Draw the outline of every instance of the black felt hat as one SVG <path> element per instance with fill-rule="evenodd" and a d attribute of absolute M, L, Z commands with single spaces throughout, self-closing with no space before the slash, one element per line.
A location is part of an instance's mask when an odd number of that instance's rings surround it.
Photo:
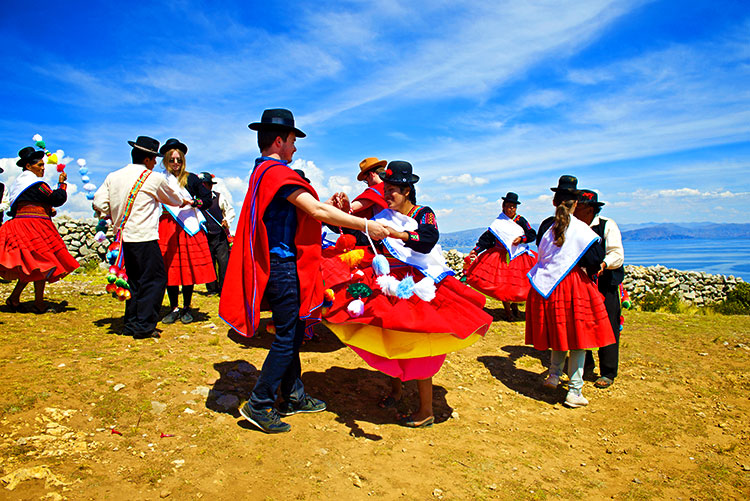
<path fill-rule="evenodd" d="M 512 192 L 508 192 L 505 197 L 501 197 L 504 202 L 513 203 L 519 205 L 522 203 L 518 200 L 518 196 L 516 193 Z"/>
<path fill-rule="evenodd" d="M 214 176 L 208 172 L 201 172 L 198 176 L 199 180 L 203 183 L 212 184 L 212 185 L 217 183 L 213 180 Z"/>
<path fill-rule="evenodd" d="M 296 137 L 301 138 L 307 137 L 305 133 L 295 127 L 295 122 L 292 112 L 286 109 L 266 109 L 263 113 L 260 122 L 249 123 L 248 127 L 252 130 L 257 131 L 269 127 L 279 127 L 294 131 Z"/>
<path fill-rule="evenodd" d="M 598 194 L 591 190 L 583 189 L 578 192 L 578 204 L 585 204 L 597 207 L 601 207 L 606 204 L 598 201 Z"/>
<path fill-rule="evenodd" d="M 37 150 L 33 147 L 26 147 L 21 149 L 18 153 L 20 159 L 16 162 L 16 166 L 25 167 L 26 164 L 31 163 L 44 157 L 46 153 L 42 150 Z"/>
<path fill-rule="evenodd" d="M 573 176 L 569 175 L 564 175 L 559 178 L 558 186 L 554 188 L 549 188 L 554 192 L 564 192 L 572 194 L 578 194 L 577 185 L 577 178 Z"/>
<path fill-rule="evenodd" d="M 150 153 L 158 157 L 162 157 L 164 155 L 159 152 L 159 141 L 150 137 L 146 136 L 138 136 L 136 141 L 128 141 L 128 144 L 135 149 L 136 149 Z"/>
<path fill-rule="evenodd" d="M 188 148 L 185 144 L 174 138 L 169 138 L 165 143 L 159 150 L 159 152 L 162 156 L 172 149 L 176 149 L 182 151 L 183 154 L 187 154 Z"/>
<path fill-rule="evenodd" d="M 412 166 L 409 162 L 403 161 L 391 161 L 388 165 L 381 179 L 383 181 L 390 184 L 406 186 L 417 183 L 419 180 L 419 176 L 412 174 Z"/>

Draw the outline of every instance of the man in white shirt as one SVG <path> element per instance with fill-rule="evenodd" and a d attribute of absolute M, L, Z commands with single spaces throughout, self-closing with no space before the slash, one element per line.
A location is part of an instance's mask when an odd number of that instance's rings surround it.
<path fill-rule="evenodd" d="M 158 243 L 158 221 L 162 211 L 161 203 L 182 206 L 191 203 L 168 184 L 163 174 L 152 172 L 158 158 L 159 140 L 140 135 L 135 142 L 127 141 L 133 148 L 131 152 L 132 163 L 108 175 L 94 196 L 93 207 L 102 217 L 110 217 L 116 232 L 125 215 L 126 221 L 121 229 L 122 247 L 125 268 L 132 298 L 126 301 L 123 333 L 138 339 L 159 337 L 156 327 L 167 281 L 163 258 Z M 141 185 L 130 205 L 129 199 L 137 184 Z"/>
<path fill-rule="evenodd" d="M 598 201 L 598 196 L 596 192 L 589 190 L 580 190 L 575 215 L 578 219 L 589 225 L 601 238 L 600 244 L 603 248 L 605 253 L 598 279 L 598 289 L 604 297 L 604 302 L 613 330 L 616 342 L 598 350 L 600 376 L 593 385 L 598 388 L 607 388 L 612 385 L 617 374 L 619 361 L 619 349 L 621 302 L 619 287 L 624 278 L 624 252 L 620 230 L 613 220 L 598 215 L 604 203 Z M 593 356 L 589 350 L 587 357 L 587 365 L 593 366 Z"/>

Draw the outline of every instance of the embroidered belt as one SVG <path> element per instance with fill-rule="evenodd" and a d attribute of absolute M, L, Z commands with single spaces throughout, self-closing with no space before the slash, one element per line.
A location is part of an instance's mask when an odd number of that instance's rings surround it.
<path fill-rule="evenodd" d="M 41 205 L 33 204 L 26 204 L 20 203 L 16 211 L 15 217 L 43 217 L 49 219 L 50 217 L 49 211 L 47 207 Z"/>

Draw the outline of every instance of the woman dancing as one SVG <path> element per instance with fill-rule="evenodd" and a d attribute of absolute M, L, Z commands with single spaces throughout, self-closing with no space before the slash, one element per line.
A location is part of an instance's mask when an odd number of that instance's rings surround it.
<path fill-rule="evenodd" d="M 502 212 L 484 233 L 480 237 L 474 249 L 470 252 L 464 273 L 467 284 L 482 292 L 503 302 L 506 319 L 511 322 L 514 318 L 520 318 L 517 303 L 525 301 L 530 288 L 527 274 L 536 262 L 536 255 L 527 244 L 535 240 L 536 232 L 522 216 L 517 214 L 517 206 L 521 204 L 516 193 L 509 192 L 502 199 Z"/>
<path fill-rule="evenodd" d="M 574 408 L 587 405 L 588 401 L 582 394 L 585 351 L 609 345 L 614 342 L 614 336 L 601 295 L 594 281 L 599 271 L 604 254 L 600 245 L 592 245 L 600 239 L 588 226 L 573 216 L 577 198 L 577 179 L 572 176 L 561 176 L 557 188 L 551 188 L 555 193 L 553 204 L 556 208 L 555 216 L 547 219 L 540 225 L 537 243 L 539 249 L 538 262 L 528 274 L 532 286 L 526 302 L 526 344 L 532 344 L 536 350 L 552 349 L 549 373 L 543 384 L 547 388 L 558 388 L 567 352 L 569 352 L 568 371 L 570 382 L 565 404 Z"/>
<path fill-rule="evenodd" d="M 433 425 L 432 378 L 440 369 L 448 353 L 469 346 L 486 333 L 493 319 L 483 310 L 485 297 L 456 280 L 445 264 L 438 241 L 439 234 L 434 212 L 429 207 L 416 205 L 415 184 L 420 178 L 412 174 L 412 165 L 404 161 L 393 161 L 388 166 L 383 179 L 388 210 L 381 211 L 374 219 L 389 228 L 390 236 L 382 242 L 384 255 L 375 255 L 370 248 L 354 249 L 345 243 L 350 236 L 342 235 L 336 247 L 324 250 L 324 277 L 334 296 L 332 304 L 324 317 L 329 328 L 369 365 L 391 377 L 391 391 L 378 403 L 382 407 L 392 407 L 400 402 L 403 394 L 403 381 L 416 380 L 419 393 L 419 408 L 415 413 L 401 417 L 400 423 L 405 427 L 419 428 Z"/>
<path fill-rule="evenodd" d="M 19 160 L 15 163 L 24 170 L 12 184 L 9 191 L 10 210 L 9 214 L 11 219 L 0 227 L 0 276 L 7 280 L 19 280 L 5 303 L 11 311 L 25 311 L 20 302 L 21 293 L 29 282 L 34 282 L 35 301 L 30 310 L 38 314 L 54 310 L 45 306 L 44 291 L 47 282 L 56 282 L 80 266 L 68 251 L 51 218 L 56 211 L 52 208 L 62 206 L 67 200 L 66 172 L 59 172 L 57 189 L 53 190 L 42 179 L 45 169 L 45 152 L 31 147 L 26 147 L 19 151 Z"/>

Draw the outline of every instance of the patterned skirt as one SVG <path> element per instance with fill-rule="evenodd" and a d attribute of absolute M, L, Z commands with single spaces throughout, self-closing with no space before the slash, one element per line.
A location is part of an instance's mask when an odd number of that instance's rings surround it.
<path fill-rule="evenodd" d="M 529 293 L 526 304 L 526 343 L 539 350 L 550 349 L 560 351 L 575 349 L 592 349 L 610 345 L 615 342 L 613 331 L 604 304 L 603 296 L 599 292 L 596 285 L 577 265 L 557 286 L 546 300 L 533 287 Z"/>
<path fill-rule="evenodd" d="M 159 243 L 167 273 L 167 285 L 172 286 L 202 284 L 216 281 L 216 275 L 205 232 L 200 231 L 193 236 L 188 235 L 178 224 L 173 217 L 167 214 L 162 214 L 159 220 Z"/>
<path fill-rule="evenodd" d="M 0 227 L 0 276 L 7 280 L 19 280 L 25 282 L 31 282 L 43 280 L 51 283 L 61 279 L 79 267 L 79 263 L 68 251 L 60 235 L 42 206 L 27 206 L 19 209 L 16 216 Z"/>

